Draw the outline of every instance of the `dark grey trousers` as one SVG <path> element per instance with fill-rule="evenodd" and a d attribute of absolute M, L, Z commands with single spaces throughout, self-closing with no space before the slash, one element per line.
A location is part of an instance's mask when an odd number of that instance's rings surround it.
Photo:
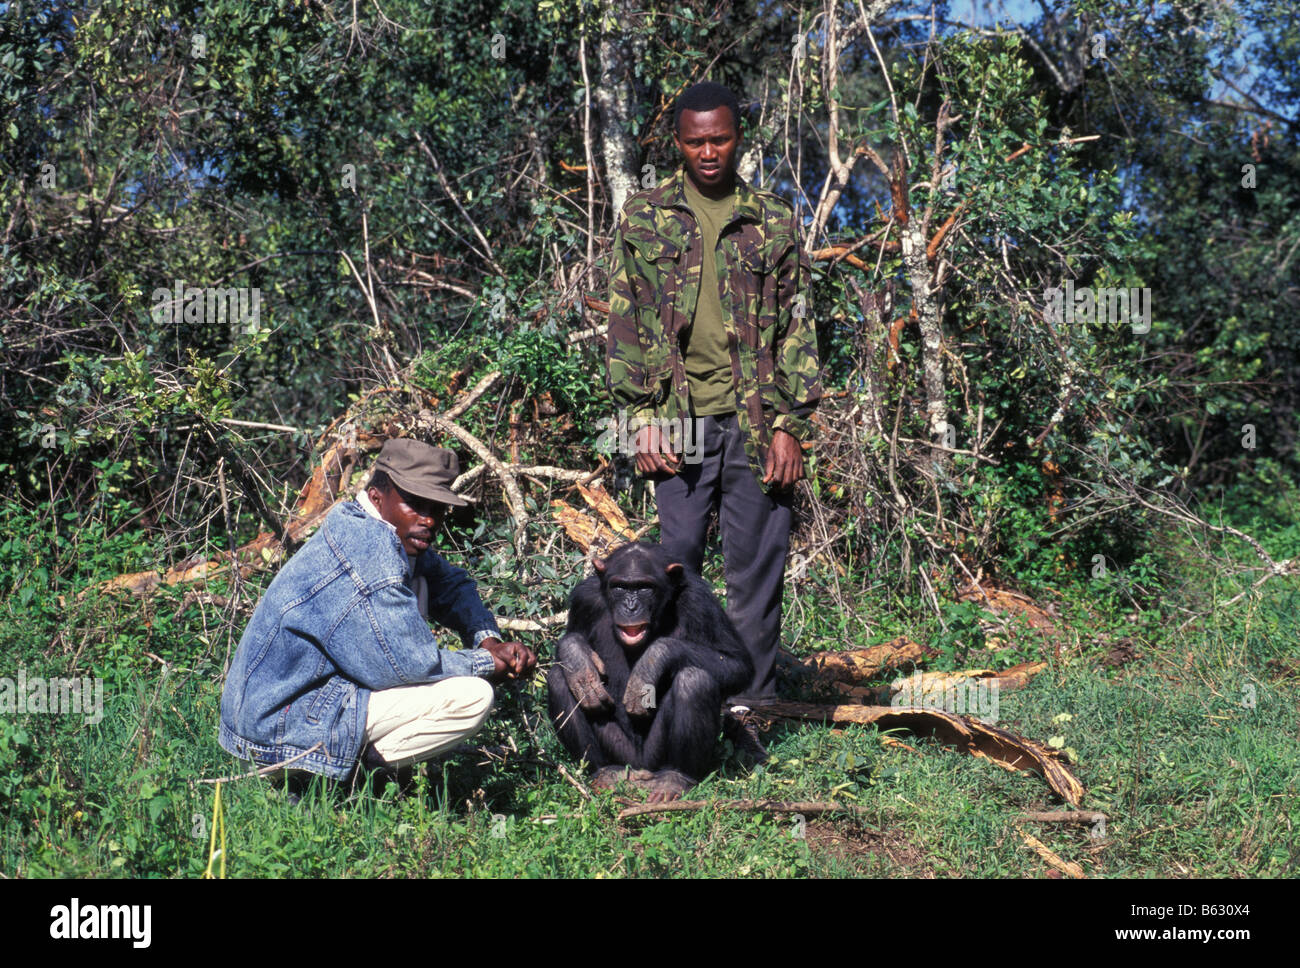
<path fill-rule="evenodd" d="M 780 641 L 784 565 L 788 554 L 792 493 L 765 494 L 750 467 L 736 415 L 694 417 L 694 441 L 703 459 L 698 463 L 684 463 L 676 475 L 657 475 L 655 492 L 661 524 L 662 544 L 697 574 L 701 571 L 710 514 L 717 509 L 723 546 L 728 613 L 753 659 L 756 676 L 744 693 L 728 699 L 776 699 L 774 668 Z"/>

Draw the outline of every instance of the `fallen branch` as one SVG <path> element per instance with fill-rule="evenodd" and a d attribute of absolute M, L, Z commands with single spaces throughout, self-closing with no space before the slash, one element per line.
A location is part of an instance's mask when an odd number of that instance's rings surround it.
<path fill-rule="evenodd" d="M 884 704 L 930 707 L 932 702 L 946 709 L 946 697 L 977 687 L 1000 692 L 1014 691 L 1025 687 L 1035 677 L 1048 669 L 1048 663 L 1040 661 L 1019 664 L 1006 670 L 971 669 L 948 672 L 915 672 L 909 676 L 903 677 L 876 691 L 874 701 Z"/>
<path fill-rule="evenodd" d="M 917 664 L 938 655 L 938 650 L 918 644 L 901 636 L 888 643 L 871 647 L 842 652 L 823 652 L 799 659 L 780 657 L 782 671 L 789 675 L 807 675 L 821 681 L 835 681 L 852 684 L 874 680 L 886 672 L 908 664 Z"/>
<path fill-rule="evenodd" d="M 620 811 L 617 817 L 619 821 L 650 814 L 674 812 L 693 812 L 708 808 L 727 811 L 760 811 L 773 813 L 802 815 L 806 817 L 830 813 L 847 813 L 857 816 L 868 814 L 866 808 L 827 801 L 790 802 L 762 799 L 758 800 L 702 801 L 673 801 L 661 803 L 648 803 L 631 805 Z"/>
<path fill-rule="evenodd" d="M 503 631 L 511 631 L 542 632 L 567 623 L 568 615 L 567 610 L 551 616 L 535 619 L 504 618 L 498 621 L 499 628 Z"/>
<path fill-rule="evenodd" d="M 1128 492 L 1137 502 L 1147 509 L 1185 523 L 1194 524 L 1220 534 L 1229 534 L 1248 543 L 1268 568 L 1268 573 L 1248 589 L 1231 599 L 1221 607 L 1232 604 L 1259 586 L 1270 577 L 1295 573 L 1300 562 L 1300 558 L 1294 558 L 1278 562 L 1274 560 L 1254 537 L 1231 526 L 1225 525 L 1213 525 L 1187 510 L 1180 508 L 1175 511 L 1160 507 L 1147 501 L 1140 496 L 1134 488 Z"/>
<path fill-rule="evenodd" d="M 284 425 L 258 422 L 241 420 L 233 418 L 219 418 L 217 422 L 224 425 L 256 429 L 262 429 L 292 433 L 298 433 L 303 432 L 298 428 Z"/>
<path fill-rule="evenodd" d="M 1018 822 L 1068 823 L 1091 826 L 1099 822 L 1105 822 L 1109 819 L 1105 814 L 1099 811 L 1077 810 L 1079 811 L 1035 811 L 1026 813 L 1016 818 Z"/>
<path fill-rule="evenodd" d="M 525 550 L 525 533 L 529 520 L 523 497 L 516 478 L 482 441 L 445 416 L 429 410 L 422 410 L 417 421 L 432 429 L 456 437 L 478 456 L 500 479 L 506 496 L 507 509 L 515 523 L 513 542 L 516 554 L 522 556 Z"/>
<path fill-rule="evenodd" d="M 571 506 L 562 500 L 557 499 L 552 501 L 552 517 L 563 526 L 568 537 L 585 552 L 594 552 L 601 555 L 607 554 L 630 538 L 615 532 L 602 520 L 593 517 Z M 640 535 L 634 533 L 629 540 L 638 540 Z"/>
<path fill-rule="evenodd" d="M 486 392 L 494 386 L 501 378 L 503 374 L 499 371 L 493 371 L 485 376 L 452 407 L 443 414 L 446 419 L 455 420 L 466 411 Z"/>
<path fill-rule="evenodd" d="M 1086 877 L 1081 866 L 1077 863 L 1065 861 L 1036 838 L 1017 827 L 1016 829 L 1026 844 L 1032 849 L 1046 862 L 1052 867 L 1075 879 L 1085 879 Z"/>
<path fill-rule="evenodd" d="M 503 464 L 503 467 L 515 477 L 535 477 L 552 479 L 572 483 L 585 482 L 592 476 L 593 471 L 570 469 L 548 465 Z M 465 472 L 452 483 L 451 489 L 459 493 L 488 469 L 485 464 L 479 464 Z"/>

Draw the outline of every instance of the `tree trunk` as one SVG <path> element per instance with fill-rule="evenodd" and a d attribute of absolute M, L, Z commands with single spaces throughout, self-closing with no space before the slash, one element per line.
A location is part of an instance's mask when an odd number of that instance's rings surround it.
<path fill-rule="evenodd" d="M 611 194 L 612 210 L 615 223 L 626 199 L 640 189 L 640 151 L 633 134 L 631 122 L 634 98 L 630 70 L 633 59 L 633 43 L 625 29 L 634 14 L 626 0 L 604 0 L 599 47 L 600 74 L 595 93 L 601 120 L 601 142 L 607 184 Z"/>
<path fill-rule="evenodd" d="M 922 338 L 923 373 L 922 381 L 926 397 L 927 426 L 933 443 L 951 447 L 955 446 L 954 438 L 948 429 L 942 354 L 942 329 L 938 309 L 938 294 L 932 287 L 932 274 L 926 254 L 926 240 L 921 228 L 914 224 L 902 231 L 902 255 L 912 293 L 912 304 Z M 936 451 L 936 464 L 945 465 L 950 457 L 945 451 Z"/>

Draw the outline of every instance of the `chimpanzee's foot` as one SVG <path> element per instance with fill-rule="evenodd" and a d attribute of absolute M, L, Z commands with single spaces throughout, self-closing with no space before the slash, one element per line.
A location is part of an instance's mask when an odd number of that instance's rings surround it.
<path fill-rule="evenodd" d="M 593 775 L 590 782 L 591 788 L 599 790 L 614 790 L 620 782 L 627 781 L 638 788 L 653 779 L 654 774 L 647 770 L 637 769 L 624 765 L 612 765 L 599 768 Z"/>
<path fill-rule="evenodd" d="M 653 774 L 651 778 L 638 784 L 643 789 L 647 792 L 647 801 L 653 803 L 666 802 L 678 799 L 687 791 L 695 785 L 695 781 L 679 771 L 668 769 L 664 769 Z"/>

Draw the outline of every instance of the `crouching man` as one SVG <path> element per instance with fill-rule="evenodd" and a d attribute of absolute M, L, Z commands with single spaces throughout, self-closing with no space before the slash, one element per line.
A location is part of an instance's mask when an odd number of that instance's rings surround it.
<path fill-rule="evenodd" d="M 332 509 L 315 535 L 287 562 L 269 586 L 244 633 L 229 670 L 222 697 L 219 742 L 229 753 L 264 766 L 292 761 L 287 769 L 345 779 L 359 763 L 378 769 L 407 767 L 451 749 L 481 729 L 494 703 L 493 682 L 526 675 L 535 667 L 536 655 L 518 642 L 502 642 L 495 619 L 480 600 L 473 580 L 429 547 L 448 506 L 469 503 L 448 488 L 459 472 L 455 454 L 412 439 L 392 439 L 384 445 L 365 493 Z M 466 649 L 460 651 L 440 650 L 431 631 L 430 618 L 458 632 Z"/>

